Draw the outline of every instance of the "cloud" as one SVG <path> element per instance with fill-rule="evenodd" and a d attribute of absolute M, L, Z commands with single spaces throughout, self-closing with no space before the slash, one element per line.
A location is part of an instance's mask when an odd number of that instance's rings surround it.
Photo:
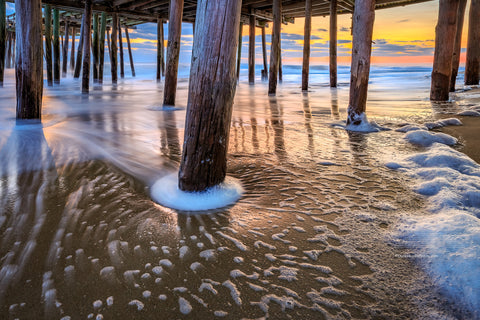
<path fill-rule="evenodd" d="M 314 31 L 323 32 L 327 32 L 328 30 L 323 28 L 319 28 Z"/>
<path fill-rule="evenodd" d="M 403 23 L 408 22 L 411 20 L 409 19 L 402 19 L 404 20 L 400 20 L 395 23 Z"/>
<path fill-rule="evenodd" d="M 341 32 L 350 32 L 350 28 L 348 27 L 342 27 L 338 30 Z"/>
<path fill-rule="evenodd" d="M 372 47 L 373 54 L 379 56 L 397 56 L 401 55 L 418 56 L 423 56 L 432 55 L 434 50 L 432 41 L 413 41 L 409 42 L 403 41 L 394 42 L 384 39 L 376 39 Z"/>

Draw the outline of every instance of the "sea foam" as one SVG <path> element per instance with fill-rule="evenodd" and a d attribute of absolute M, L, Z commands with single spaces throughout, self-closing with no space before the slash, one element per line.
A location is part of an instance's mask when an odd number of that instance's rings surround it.
<path fill-rule="evenodd" d="M 225 182 L 201 192 L 186 192 L 179 189 L 178 184 L 178 176 L 174 174 L 163 177 L 153 184 L 151 191 L 151 195 L 154 201 L 164 206 L 174 209 L 189 211 L 201 211 L 220 208 L 233 204 L 239 200 L 243 194 L 244 190 L 239 181 L 231 177 L 226 177 Z"/>
<path fill-rule="evenodd" d="M 442 291 L 454 301 L 468 308 L 475 318 L 479 317 L 478 303 L 480 299 L 480 261 L 479 257 L 480 239 L 480 166 L 467 156 L 453 149 L 442 144 L 434 143 L 427 151 L 407 157 L 403 162 L 386 164 L 391 168 L 396 168 L 417 179 L 417 184 L 412 188 L 417 192 L 428 197 L 429 203 L 428 210 L 434 214 L 404 218 L 398 229 L 398 237 L 419 253 L 415 254 Z"/>

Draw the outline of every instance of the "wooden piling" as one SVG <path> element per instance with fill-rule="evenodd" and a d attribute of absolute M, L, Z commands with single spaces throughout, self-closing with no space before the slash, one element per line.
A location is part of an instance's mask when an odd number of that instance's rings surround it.
<path fill-rule="evenodd" d="M 12 33 L 7 31 L 7 35 L 6 37 L 7 41 L 6 48 L 7 52 L 6 53 L 6 60 L 5 65 L 6 63 L 6 68 L 12 68 L 12 43 L 13 45 Z"/>
<path fill-rule="evenodd" d="M 479 84 L 480 70 L 480 0 L 472 0 L 470 4 L 469 21 L 468 37 L 467 44 L 467 49 L 465 71 L 465 85 L 475 85 Z"/>
<path fill-rule="evenodd" d="M 281 0 L 273 0 L 273 9 L 272 7 L 273 15 L 273 20 L 272 39 L 270 59 L 269 82 L 269 86 L 268 95 L 275 95 L 276 91 L 278 76 L 278 72 L 280 60 L 280 43 L 281 21 Z"/>
<path fill-rule="evenodd" d="M 351 69 L 350 90 L 348 112 L 347 125 L 357 125 L 361 124 L 366 108 L 371 55 L 372 38 L 375 15 L 375 0 L 356 0 L 353 19 L 353 32 L 352 55 Z"/>
<path fill-rule="evenodd" d="M 226 176 L 227 158 L 227 152 L 232 113 L 232 107 L 236 84 L 236 57 L 241 7 L 241 0 L 226 0 L 221 2 L 217 1 L 199 0 L 197 4 L 197 27 L 193 50 L 188 102 L 183 151 L 179 175 L 179 189 L 186 191 L 202 191 L 223 182 Z"/>
<path fill-rule="evenodd" d="M 265 25 L 261 27 L 262 37 L 262 49 L 263 63 L 262 78 L 263 80 L 267 80 L 268 78 L 268 70 L 267 59 L 266 40 Z"/>
<path fill-rule="evenodd" d="M 5 0 L 0 0 L 0 87 L 4 87 L 4 73 L 6 54 L 6 5 Z"/>
<path fill-rule="evenodd" d="M 130 65 L 132 74 L 132 77 L 136 77 L 134 64 L 133 57 L 130 40 L 128 29 L 127 25 L 126 27 L 125 25 L 125 33 L 127 41 L 128 50 L 129 56 Z"/>
<path fill-rule="evenodd" d="M 330 28 L 329 33 L 330 31 L 329 46 L 329 60 L 330 82 L 330 87 L 337 87 L 337 0 L 330 0 Z"/>
<path fill-rule="evenodd" d="M 255 17 L 253 13 L 253 9 L 250 10 L 249 23 L 249 45 L 248 66 L 249 82 L 250 84 L 254 84 L 255 80 L 255 27 L 256 21 Z"/>
<path fill-rule="evenodd" d="M 60 81 L 60 24 L 59 11 L 56 7 L 53 10 L 53 65 L 54 83 L 59 85 Z"/>
<path fill-rule="evenodd" d="M 437 26 L 436 25 L 435 49 L 432 75 L 431 78 L 431 85 L 430 100 L 435 101 L 447 101 L 449 97 L 450 84 L 452 68 L 452 62 L 456 30 L 456 21 L 459 2 L 461 0 L 439 0 L 439 12 Z"/>
<path fill-rule="evenodd" d="M 76 32 L 76 28 L 74 27 L 72 27 L 72 40 L 70 58 L 70 69 L 73 71 L 75 67 L 75 48 Z"/>
<path fill-rule="evenodd" d="M 113 84 L 117 84 L 118 80 L 118 73 L 117 69 L 118 65 L 117 41 L 117 37 L 118 31 L 117 32 L 118 24 L 118 15 L 115 11 L 112 15 L 112 23 L 111 46 L 111 70 L 112 82 Z"/>
<path fill-rule="evenodd" d="M 121 19 L 119 19 L 118 26 L 118 40 L 119 48 L 120 66 L 120 75 L 122 79 L 125 77 L 124 64 L 124 59 L 123 44 L 123 40 L 121 26 Z"/>
<path fill-rule="evenodd" d="M 90 64 L 91 42 L 91 34 L 92 12 L 92 0 L 85 0 L 84 22 L 83 43 L 83 65 L 82 70 L 83 68 L 82 85 L 82 93 L 89 93 L 90 68 Z"/>
<path fill-rule="evenodd" d="M 104 68 L 105 52 L 105 39 L 107 20 L 107 16 L 105 12 L 102 12 L 101 17 L 100 25 L 99 42 L 99 64 L 98 81 L 99 83 L 103 83 Z"/>
<path fill-rule="evenodd" d="M 30 0 L 28 1 L 15 1 L 16 25 L 16 32 L 18 36 L 16 59 L 16 96 L 17 100 L 16 113 L 17 119 L 40 119 L 41 115 L 43 84 L 43 56 L 41 53 L 43 49 L 42 38 L 42 5 L 41 0 Z"/>
<path fill-rule="evenodd" d="M 47 82 L 48 86 L 53 86 L 53 81 L 52 48 L 52 10 L 50 5 L 45 5 L 44 11 L 45 19 L 45 56 L 46 64 Z"/>
<path fill-rule="evenodd" d="M 170 0 L 169 21 L 169 29 L 168 27 L 169 34 L 167 52 L 167 58 L 164 91 L 164 105 L 174 105 L 175 103 L 177 80 L 178 67 L 180 47 L 181 29 L 181 25 L 183 13 L 184 0 Z"/>
<path fill-rule="evenodd" d="M 77 54 L 75 67 L 74 76 L 75 79 L 78 79 L 80 76 L 82 66 L 83 46 L 85 23 L 85 15 L 83 15 L 82 20 L 80 32 L 78 48 L 77 49 Z"/>
<path fill-rule="evenodd" d="M 162 62 L 164 53 L 165 53 L 163 45 L 163 19 L 159 18 L 157 18 L 157 82 L 160 82 L 162 79 Z"/>
<path fill-rule="evenodd" d="M 452 62 L 452 71 L 450 83 L 450 93 L 455 91 L 456 80 L 460 63 L 461 48 L 461 44 L 463 28 L 464 18 L 467 0 L 460 0 L 460 1 L 457 13 L 457 23 L 455 40 L 453 57 Z"/>
<path fill-rule="evenodd" d="M 97 13 L 93 14 L 93 24 L 92 28 L 93 30 L 92 51 L 93 69 L 92 67 L 93 73 L 93 81 L 94 83 L 98 83 L 99 75 L 98 76 L 99 70 L 99 15 L 100 14 Z"/>
<path fill-rule="evenodd" d="M 62 70 L 62 77 L 66 77 L 68 64 L 68 58 L 69 38 L 69 21 L 65 21 L 65 29 L 64 27 L 65 32 L 63 48 Z"/>
<path fill-rule="evenodd" d="M 312 0 L 305 0 L 305 13 L 304 36 L 303 58 L 302 71 L 302 91 L 308 91 L 309 73 L 310 51 L 311 26 L 312 6 Z"/>
<path fill-rule="evenodd" d="M 243 24 L 244 23 L 240 22 L 239 31 L 238 41 L 237 54 L 237 63 L 236 72 L 237 80 L 239 79 L 241 66 L 241 60 L 242 46 L 243 28 Z"/>
<path fill-rule="evenodd" d="M 279 57 L 278 74 L 278 79 L 281 84 L 283 80 L 283 72 L 282 57 L 281 40 L 281 34 L 280 32 L 279 39 Z"/>

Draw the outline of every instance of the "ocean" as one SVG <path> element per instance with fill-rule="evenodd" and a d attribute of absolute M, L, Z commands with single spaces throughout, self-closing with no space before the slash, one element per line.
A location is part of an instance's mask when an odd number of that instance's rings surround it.
<path fill-rule="evenodd" d="M 152 201 L 152 187 L 161 179 L 177 172 L 180 159 L 188 92 L 188 66 L 180 65 L 176 107 L 162 107 L 163 82 L 155 82 L 155 64 L 136 64 L 137 78 L 132 78 L 126 64 L 126 78 L 111 86 L 108 68 L 103 86 L 91 83 L 90 95 L 81 95 L 80 82 L 69 75 L 58 86 L 44 87 L 42 123 L 15 120 L 14 71 L 8 69 L 5 85 L 0 91 L 0 313 L 11 319 L 171 319 L 176 318 L 281 319 L 478 319 L 480 222 L 480 171 L 477 140 L 480 118 L 471 117 L 480 111 L 480 90 L 459 85 L 448 103 L 429 102 L 430 66 L 372 66 L 367 106 L 367 118 L 383 130 L 367 133 L 344 130 L 349 87 L 349 67 L 339 66 L 338 88 L 330 89 L 327 66 L 312 66 L 309 92 L 301 93 L 301 66 L 283 66 L 283 82 L 279 84 L 276 97 L 269 97 L 257 65 L 256 85 L 248 85 L 247 68 L 243 64 L 234 104 L 229 146 L 228 175 L 241 183 L 244 192 L 238 202 L 220 209 L 197 211 L 174 210 Z"/>

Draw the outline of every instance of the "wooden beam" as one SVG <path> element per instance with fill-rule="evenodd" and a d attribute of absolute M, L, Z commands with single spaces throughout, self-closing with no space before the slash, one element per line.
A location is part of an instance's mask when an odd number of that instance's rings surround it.
<path fill-rule="evenodd" d="M 449 97 L 450 84 L 452 68 L 452 62 L 456 30 L 456 22 L 459 0 L 439 0 L 439 12 L 437 26 L 436 25 L 435 50 L 433 68 L 431 79 L 431 83 L 430 100 L 435 101 L 447 101 Z"/>
<path fill-rule="evenodd" d="M 99 56 L 98 81 L 101 85 L 103 83 L 104 71 L 105 49 L 105 38 L 107 23 L 107 16 L 105 12 L 102 12 L 101 15 L 100 23 L 99 44 Z"/>
<path fill-rule="evenodd" d="M 5 0 L 0 0 L 0 87 L 4 87 L 4 71 L 5 67 L 6 51 L 6 7 Z"/>
<path fill-rule="evenodd" d="M 456 80 L 460 63 L 461 47 L 462 35 L 464 19 L 467 0 L 460 0 L 457 13 L 456 35 L 455 37 L 454 50 L 452 64 L 452 71 L 450 83 L 450 93 L 455 91 Z"/>
<path fill-rule="evenodd" d="M 269 84 L 268 95 L 276 95 L 277 82 L 278 72 L 280 60 L 280 43 L 281 21 L 281 0 L 273 0 L 273 18 L 272 39 L 270 61 L 269 80 Z"/>
<path fill-rule="evenodd" d="M 16 115 L 16 119 L 40 119 L 41 117 L 43 86 L 43 57 L 41 53 L 43 48 L 42 41 L 42 7 L 41 0 L 30 0 L 28 1 L 15 1 L 16 25 L 16 33 L 18 37 L 17 47 L 18 51 L 16 55 L 16 96 L 17 100 Z"/>
<path fill-rule="evenodd" d="M 113 84 L 117 84 L 118 80 L 118 70 L 117 72 L 118 62 L 117 42 L 118 32 L 117 30 L 118 26 L 118 14 L 114 12 L 112 15 L 112 25 L 111 42 L 110 40 L 111 46 L 111 72 L 112 82 Z"/>
<path fill-rule="evenodd" d="M 203 191 L 223 182 L 226 176 L 227 160 L 227 152 L 231 122 L 233 101 L 235 93 L 236 82 L 235 61 L 237 48 L 240 19 L 241 0 L 212 1 L 199 0 L 197 11 L 197 27 L 193 50 L 187 111 L 183 151 L 179 174 L 179 189 L 186 191 Z"/>
<path fill-rule="evenodd" d="M 83 42 L 84 36 L 83 37 L 85 25 L 85 16 L 83 15 L 81 27 L 80 31 L 79 44 L 78 43 L 76 62 L 74 74 L 74 78 L 77 79 L 80 77 L 81 70 L 82 66 L 83 46 Z"/>
<path fill-rule="evenodd" d="M 84 22 L 85 22 L 83 35 L 83 62 L 82 89 L 82 93 L 89 93 L 90 69 L 90 64 L 91 42 L 91 34 L 92 12 L 92 0 L 85 0 Z"/>
<path fill-rule="evenodd" d="M 305 0 L 305 13 L 304 36 L 303 60 L 302 69 L 302 91 L 308 91 L 309 77 L 310 48 L 311 28 L 311 20 L 312 0 Z"/>
<path fill-rule="evenodd" d="M 129 27 L 125 26 L 125 33 L 127 41 L 128 50 L 129 56 L 129 60 L 131 69 L 132 77 L 136 77 L 135 70 L 132 51 L 130 39 L 129 35 L 128 28 Z"/>
<path fill-rule="evenodd" d="M 176 90 L 177 82 L 178 68 L 180 47 L 182 15 L 183 14 L 184 0 L 170 0 L 169 20 L 168 35 L 167 58 L 164 91 L 164 105 L 175 105 Z"/>
<path fill-rule="evenodd" d="M 255 16 L 252 14 L 250 14 L 249 31 L 249 47 L 248 64 L 249 83 L 254 85 L 255 79 L 255 26 L 256 28 L 255 21 Z"/>
<path fill-rule="evenodd" d="M 469 24 L 467 46 L 467 50 L 465 70 L 465 85 L 475 85 L 479 84 L 480 68 L 480 0 L 471 0 L 470 6 L 469 19 Z"/>
<path fill-rule="evenodd" d="M 352 55 L 351 69 L 350 90 L 348 112 L 347 125 L 360 125 L 364 118 L 364 114 L 366 110 L 366 106 L 371 55 L 372 38 L 375 15 L 375 0 L 356 0 L 353 21 L 353 32 Z"/>
<path fill-rule="evenodd" d="M 330 0 L 330 24 L 329 55 L 329 60 L 330 82 L 330 87 L 337 87 L 337 0 Z"/>
<path fill-rule="evenodd" d="M 60 29 L 60 25 L 59 10 L 55 8 L 53 10 L 53 55 L 54 83 L 59 85 L 60 81 Z"/>

